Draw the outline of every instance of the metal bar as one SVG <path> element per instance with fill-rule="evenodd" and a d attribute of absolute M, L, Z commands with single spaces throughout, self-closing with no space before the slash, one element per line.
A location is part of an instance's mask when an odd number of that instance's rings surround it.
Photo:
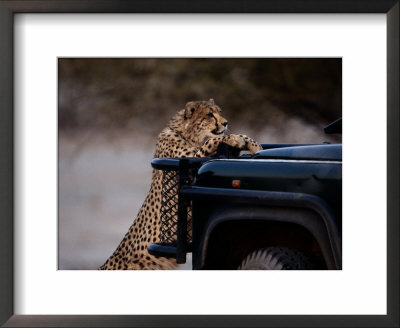
<path fill-rule="evenodd" d="M 178 264 L 186 263 L 187 234 L 187 208 L 188 204 L 185 195 L 180 195 L 180 191 L 183 186 L 189 184 L 189 179 L 188 175 L 189 163 L 188 159 L 181 159 L 179 163 L 179 177 L 178 196 L 179 194 L 178 203 L 178 210 L 177 243 L 176 260 Z"/>
<path fill-rule="evenodd" d="M 147 249 L 150 255 L 159 256 L 170 258 L 176 258 L 177 250 L 175 246 L 159 244 L 154 243 L 148 245 Z"/>
<path fill-rule="evenodd" d="M 180 162 L 183 158 L 154 158 L 151 162 L 151 164 L 154 169 L 161 170 L 178 170 L 180 166 Z M 186 162 L 188 163 L 188 167 L 199 167 L 204 163 L 214 158 L 207 157 L 203 157 L 205 158 L 184 158 Z"/>

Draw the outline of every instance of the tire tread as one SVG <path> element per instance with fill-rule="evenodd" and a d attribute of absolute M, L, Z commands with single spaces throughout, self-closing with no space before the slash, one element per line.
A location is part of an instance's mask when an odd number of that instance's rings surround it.
<path fill-rule="evenodd" d="M 311 260 L 311 259 L 301 252 L 296 250 L 282 247 L 267 247 L 254 251 L 245 257 L 238 269 L 241 270 L 310 270 L 314 269 L 314 265 Z"/>

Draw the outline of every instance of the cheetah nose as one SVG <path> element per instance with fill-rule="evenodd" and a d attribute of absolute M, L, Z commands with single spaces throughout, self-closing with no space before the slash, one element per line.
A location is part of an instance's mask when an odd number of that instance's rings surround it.
<path fill-rule="evenodd" d="M 228 125 L 228 122 L 226 121 L 221 124 L 225 127 Z"/>

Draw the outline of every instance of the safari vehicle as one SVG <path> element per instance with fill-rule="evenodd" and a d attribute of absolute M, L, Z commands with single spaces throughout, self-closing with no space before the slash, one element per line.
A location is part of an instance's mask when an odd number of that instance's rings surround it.
<path fill-rule="evenodd" d="M 340 270 L 342 263 L 341 239 L 342 221 L 342 144 L 262 144 L 263 149 L 252 156 L 222 144 L 214 158 L 157 158 L 152 161 L 153 169 L 163 170 L 163 182 L 161 216 L 162 223 L 161 234 L 161 242 L 148 245 L 148 252 L 153 255 L 176 258 L 177 263 L 185 263 L 187 253 L 192 251 L 192 269 L 225 270 L 239 269 L 296 270 L 304 269 L 331 270 Z M 324 128 L 326 133 L 341 133 L 341 118 Z"/>

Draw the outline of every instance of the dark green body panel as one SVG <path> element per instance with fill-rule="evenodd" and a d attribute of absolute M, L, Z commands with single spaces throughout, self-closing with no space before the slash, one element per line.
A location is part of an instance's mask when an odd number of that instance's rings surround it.
<path fill-rule="evenodd" d="M 253 158 L 287 159 L 308 160 L 315 160 L 322 161 L 320 160 L 335 161 L 342 161 L 342 144 L 316 144 L 314 145 L 301 145 L 289 147 L 285 147 L 271 148 L 262 150 L 255 154 Z"/>
<path fill-rule="evenodd" d="M 196 177 L 195 185 L 205 187 L 232 188 L 232 180 L 240 180 L 240 189 L 259 190 L 306 193 L 318 196 L 325 200 L 332 208 L 336 217 L 341 217 L 342 193 L 342 167 L 341 162 L 315 161 L 279 160 L 258 159 L 240 160 L 230 159 L 228 160 L 215 160 L 207 162 L 200 168 Z"/>

